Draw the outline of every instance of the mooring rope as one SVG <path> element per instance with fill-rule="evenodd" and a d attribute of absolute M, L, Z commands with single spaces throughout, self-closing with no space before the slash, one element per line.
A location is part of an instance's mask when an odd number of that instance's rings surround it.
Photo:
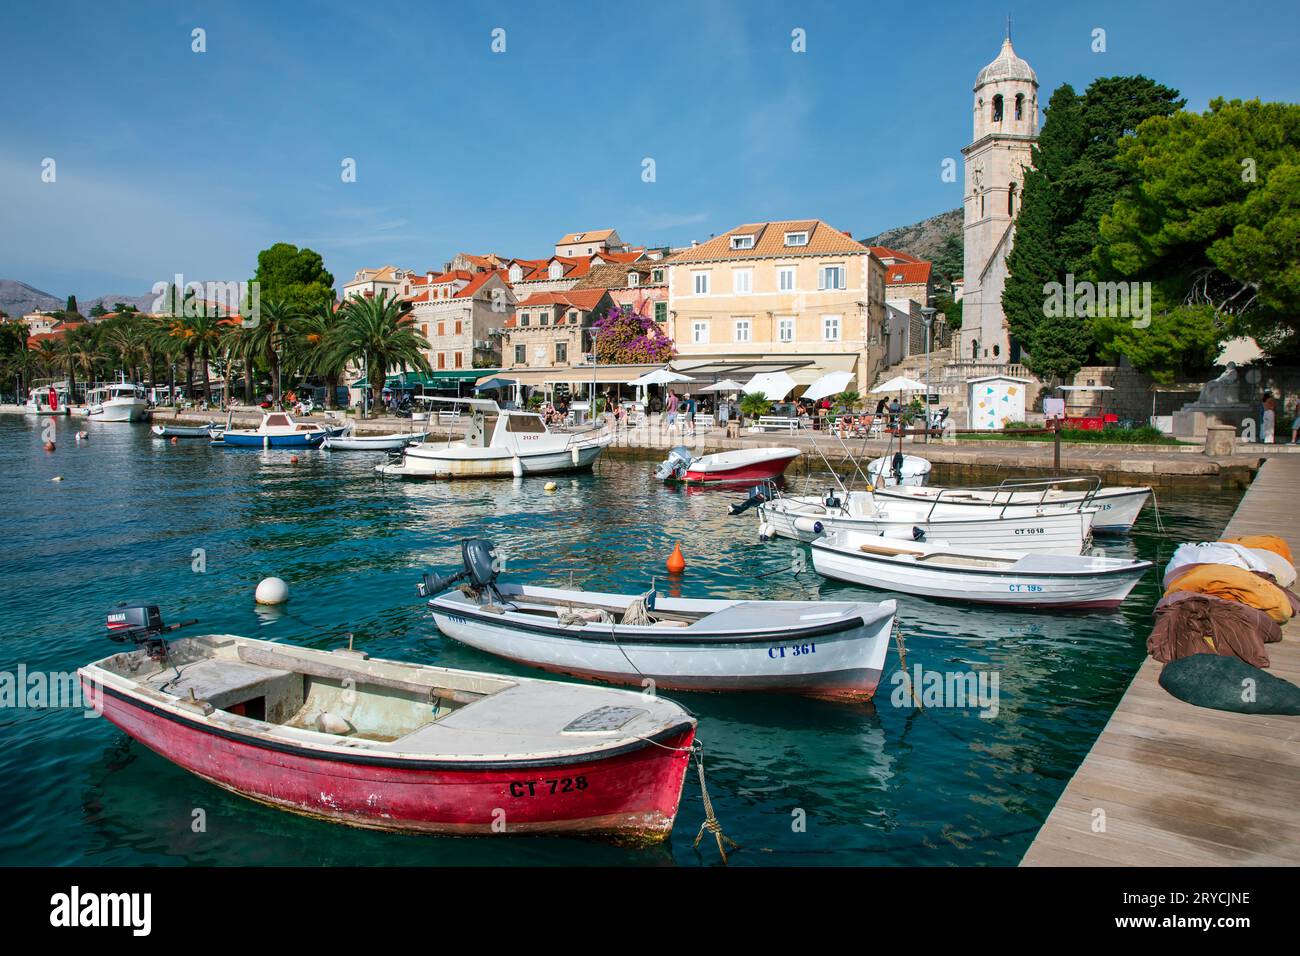
<path fill-rule="evenodd" d="M 696 762 L 705 814 L 705 818 L 693 843 L 693 848 L 697 849 L 706 831 L 714 835 L 724 865 L 729 862 L 724 844 L 737 850 L 742 849 L 741 845 L 732 840 L 724 834 L 715 813 L 707 788 L 703 756 L 704 752 L 702 744 L 698 740 L 691 746 L 691 754 Z"/>

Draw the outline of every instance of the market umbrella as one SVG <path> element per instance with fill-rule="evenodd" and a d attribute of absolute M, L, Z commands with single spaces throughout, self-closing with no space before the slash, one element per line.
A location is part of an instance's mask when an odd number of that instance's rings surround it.
<path fill-rule="evenodd" d="M 807 389 L 802 398 L 813 401 L 842 393 L 853 380 L 854 376 L 851 371 L 834 371 L 825 374 L 819 378 Z"/>
<path fill-rule="evenodd" d="M 761 393 L 769 400 L 778 401 L 784 398 L 798 385 L 786 371 L 755 374 L 743 387 L 743 391 L 748 394 Z"/>
<path fill-rule="evenodd" d="M 737 392 L 742 390 L 742 384 L 729 379 L 725 379 L 700 389 L 698 391 L 707 392 Z"/>
<path fill-rule="evenodd" d="M 477 391 L 494 390 L 508 387 L 517 384 L 517 380 L 497 377 L 488 380 L 476 386 L 474 390 Z"/>
<path fill-rule="evenodd" d="M 633 386 L 660 385 L 693 382 L 694 380 L 689 377 L 673 371 L 667 367 L 653 371 L 627 383 Z"/>
<path fill-rule="evenodd" d="M 869 390 L 874 393 L 885 392 L 926 391 L 927 387 L 924 383 L 902 376 L 897 376 Z"/>

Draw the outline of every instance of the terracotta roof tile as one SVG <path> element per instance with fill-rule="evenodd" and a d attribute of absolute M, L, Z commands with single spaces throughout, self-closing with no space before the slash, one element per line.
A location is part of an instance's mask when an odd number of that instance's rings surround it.
<path fill-rule="evenodd" d="M 823 221 L 814 219 L 752 223 L 738 226 L 696 247 L 684 250 L 664 260 L 672 264 L 709 261 L 816 255 L 866 253 L 868 248 Z M 785 246 L 785 235 L 791 232 L 809 232 L 808 243 L 801 246 Z M 754 239 L 753 248 L 731 249 L 731 236 L 752 235 Z"/>
<path fill-rule="evenodd" d="M 930 281 L 931 267 L 931 262 L 916 261 L 905 263 L 898 263 L 886 267 L 886 285 L 901 285 L 926 284 Z"/>

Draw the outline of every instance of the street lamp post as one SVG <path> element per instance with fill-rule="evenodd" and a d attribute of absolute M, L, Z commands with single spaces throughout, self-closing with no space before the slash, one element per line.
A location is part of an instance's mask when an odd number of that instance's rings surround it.
<path fill-rule="evenodd" d="M 925 440 L 928 444 L 930 425 L 930 402 L 931 336 L 934 319 L 937 310 L 929 306 L 925 306 L 920 309 L 926 329 L 926 378 L 925 382 L 926 388 L 925 400 L 923 404 L 923 415 Z"/>

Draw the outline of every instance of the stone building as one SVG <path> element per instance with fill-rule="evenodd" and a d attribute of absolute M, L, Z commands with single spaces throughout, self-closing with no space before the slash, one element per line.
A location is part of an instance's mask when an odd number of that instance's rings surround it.
<path fill-rule="evenodd" d="M 1038 81 L 1030 65 L 1016 54 L 1008 35 L 998 56 L 978 73 L 973 90 L 973 142 L 962 150 L 965 160 L 963 318 L 958 355 L 967 362 L 1019 363 L 1019 344 L 1010 340 L 1001 301 L 1007 273 L 1006 261 L 1014 236 L 1014 222 L 1019 206 L 1025 170 L 1031 166 L 1031 150 L 1038 137 Z"/>

